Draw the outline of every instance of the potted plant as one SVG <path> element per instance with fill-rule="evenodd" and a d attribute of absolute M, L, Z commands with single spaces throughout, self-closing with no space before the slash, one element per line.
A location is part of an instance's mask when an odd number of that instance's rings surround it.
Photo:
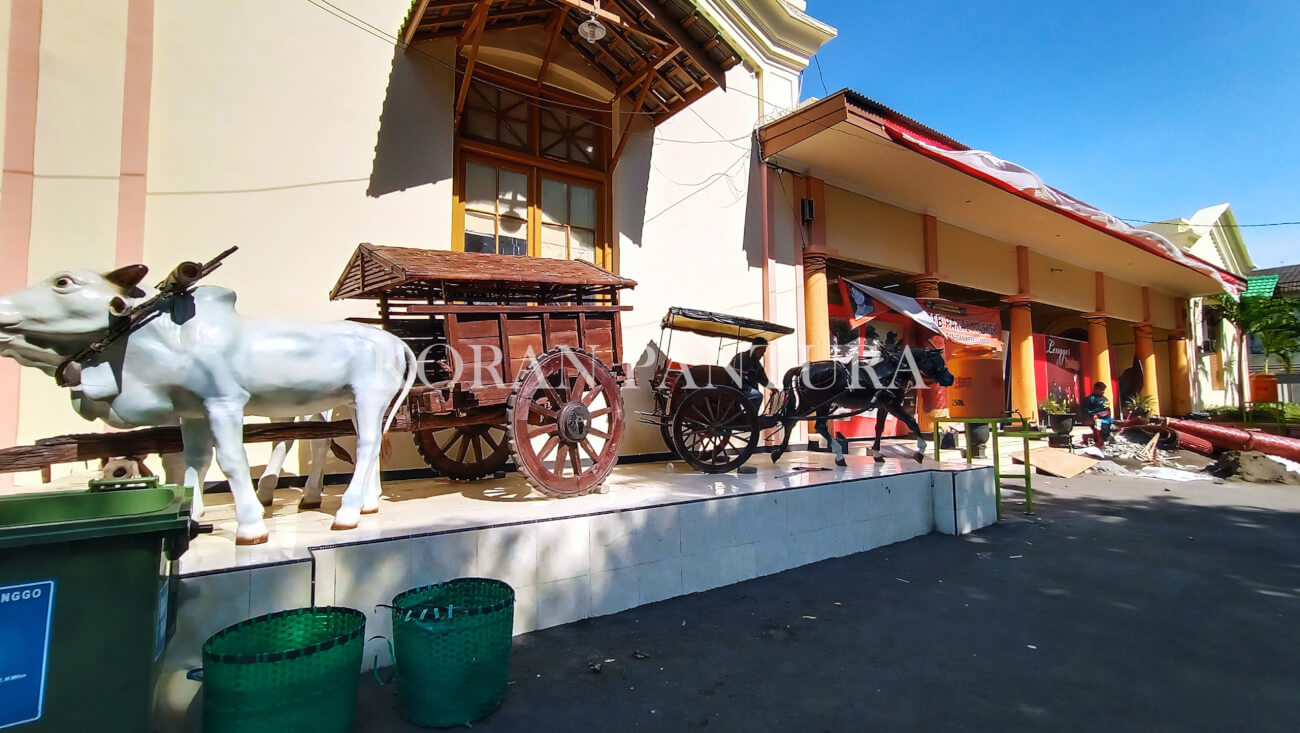
<path fill-rule="evenodd" d="M 1154 400 L 1151 395 L 1139 392 L 1131 395 L 1124 401 L 1124 406 L 1128 417 L 1146 417 L 1150 415 L 1154 404 Z"/>
<path fill-rule="evenodd" d="M 1050 394 L 1039 406 L 1040 412 L 1047 415 L 1051 430 L 1058 436 L 1067 436 L 1071 434 L 1077 412 L 1077 405 L 1069 398 Z"/>

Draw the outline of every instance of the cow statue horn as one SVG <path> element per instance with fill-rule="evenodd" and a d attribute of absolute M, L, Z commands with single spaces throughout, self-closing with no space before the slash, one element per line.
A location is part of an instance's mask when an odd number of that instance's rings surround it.
<path fill-rule="evenodd" d="M 134 264 L 119 268 L 105 274 L 104 276 L 106 280 L 118 286 L 124 290 L 134 288 L 144 279 L 148 272 L 148 268 L 144 265 L 140 264 Z"/>

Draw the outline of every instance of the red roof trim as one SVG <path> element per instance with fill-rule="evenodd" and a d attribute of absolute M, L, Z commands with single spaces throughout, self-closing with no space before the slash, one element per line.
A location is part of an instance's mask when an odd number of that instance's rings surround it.
<path fill-rule="evenodd" d="M 1158 247 L 1142 240 L 1110 229 L 1098 222 L 1053 205 L 972 167 L 963 164 L 916 143 L 914 139 L 921 139 L 939 148 L 950 150 L 960 150 L 932 140 L 929 135 L 911 129 L 885 118 L 882 122 L 893 139 L 900 144 L 929 158 L 1052 211 L 1171 262 L 1203 275 L 1208 274 L 1172 258 Z M 1226 279 L 1244 288 L 1246 283 L 1244 278 L 1216 266 L 1186 252 L 1187 257 L 1201 264 L 1208 270 L 1216 271 Z"/>

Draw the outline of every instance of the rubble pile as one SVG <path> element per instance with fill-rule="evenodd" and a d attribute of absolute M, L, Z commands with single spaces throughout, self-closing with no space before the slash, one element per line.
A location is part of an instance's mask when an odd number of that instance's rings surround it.
<path fill-rule="evenodd" d="M 1216 462 L 1207 468 L 1208 472 L 1219 478 L 1240 480 L 1257 483 L 1276 483 L 1295 486 L 1300 486 L 1300 473 L 1290 469 L 1285 463 L 1258 451 L 1224 451 Z"/>

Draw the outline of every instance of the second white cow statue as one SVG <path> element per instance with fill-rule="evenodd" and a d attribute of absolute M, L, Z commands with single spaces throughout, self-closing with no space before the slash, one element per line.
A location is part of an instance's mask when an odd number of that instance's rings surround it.
<path fill-rule="evenodd" d="M 379 463 L 382 438 L 416 379 L 417 361 L 409 347 L 392 334 L 354 322 L 296 323 L 242 317 L 235 309 L 236 293 L 225 288 L 205 286 L 161 300 L 159 314 L 126 336 L 110 341 L 94 358 L 81 363 L 79 377 L 68 380 L 74 409 L 88 420 L 99 419 L 116 428 L 175 424 L 179 418 L 184 441 L 186 485 L 194 487 L 194 516 L 202 513 L 202 484 L 215 445 L 217 461 L 230 482 L 238 524 L 236 536 L 238 544 L 258 544 L 268 539 L 262 506 L 254 490 L 242 441 L 244 416 L 294 417 L 354 404 L 357 439 L 355 470 L 334 519 L 334 529 L 356 528 L 361 514 L 377 511 L 380 493 Z M 117 322 L 159 291 L 140 285 L 148 270 L 140 264 L 102 274 L 87 270 L 65 270 L 36 285 L 0 298 L 0 354 L 53 375 L 69 357 L 106 338 Z"/>

